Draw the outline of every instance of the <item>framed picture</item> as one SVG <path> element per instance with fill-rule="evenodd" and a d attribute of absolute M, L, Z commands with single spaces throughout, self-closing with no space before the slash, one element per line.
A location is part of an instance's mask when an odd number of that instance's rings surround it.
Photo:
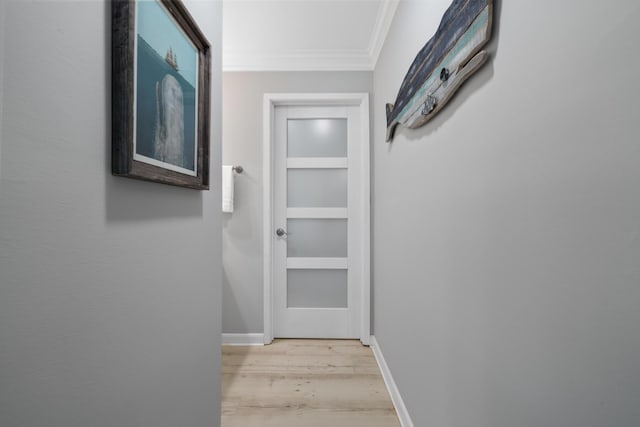
<path fill-rule="evenodd" d="M 210 87 L 210 45 L 180 0 L 112 0 L 112 171 L 114 175 L 203 190 L 209 188 Z"/>

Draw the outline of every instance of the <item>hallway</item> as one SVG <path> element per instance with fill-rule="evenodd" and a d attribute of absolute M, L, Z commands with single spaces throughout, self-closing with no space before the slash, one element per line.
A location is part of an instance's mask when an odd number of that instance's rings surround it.
<path fill-rule="evenodd" d="M 492 40 L 483 48 L 490 57 L 435 117 L 418 129 L 400 127 L 387 144 L 387 104 L 399 109 L 398 92 L 416 57 L 438 31 L 441 20 L 455 0 L 149 0 L 163 7 L 181 4 L 197 24 L 148 53 L 158 73 L 140 72 L 136 47 L 145 46 L 136 24 L 141 0 L 43 1 L 0 0 L 0 427 L 640 427 L 640 0 L 494 1 Z M 355 271 L 369 282 L 369 301 L 360 307 L 359 338 L 371 340 L 371 348 L 352 341 L 278 341 L 266 347 L 224 347 L 224 343 L 257 344 L 272 341 L 275 274 L 268 260 L 278 238 L 287 239 L 287 292 L 321 267 L 339 277 L 340 297 L 322 303 L 344 308 L 344 238 L 338 251 L 319 250 L 329 233 L 343 236 L 350 197 L 348 152 L 290 154 L 288 140 L 277 188 L 288 197 L 273 221 L 269 99 L 369 95 L 369 266 Z M 161 90 L 164 74 L 187 73 L 189 60 L 172 43 L 201 32 L 210 46 L 210 62 L 198 53 L 198 117 L 180 132 L 191 164 L 145 163 L 144 169 L 184 179 L 208 170 L 209 191 L 114 176 L 123 155 L 154 160 L 168 122 Z M 458 69 L 443 67 L 430 75 L 437 86 L 413 86 L 432 106 Z M 222 212 L 222 165 L 244 167 L 234 175 L 233 212 Z M 288 202 L 298 183 L 308 180 L 328 200 Z M 174 112 L 195 109 L 192 84 L 176 89 Z M 297 256 L 294 242 L 313 220 L 322 238 L 305 239 L 305 253 Z M 172 26 L 151 20 L 153 38 Z M 152 96 L 138 96 L 138 77 Z M 146 156 L 137 131 L 146 134 L 149 149 Z M 335 199 L 327 189 L 346 180 Z M 344 120 L 338 113 L 314 119 Z M 115 76 L 126 75 L 129 83 L 119 84 Z"/>
<path fill-rule="evenodd" d="M 286 427 L 291 426 L 320 427 L 333 426 L 400 427 L 399 422 L 371 349 L 363 346 L 357 341 L 327 340 L 276 340 L 272 345 L 255 347 L 223 346 L 222 367 L 222 427 Z"/>

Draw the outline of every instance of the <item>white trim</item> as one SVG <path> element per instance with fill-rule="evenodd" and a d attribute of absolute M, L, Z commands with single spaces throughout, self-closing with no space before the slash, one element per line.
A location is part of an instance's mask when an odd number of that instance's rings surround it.
<path fill-rule="evenodd" d="M 369 93 L 300 94 L 290 93 L 268 93 L 264 95 L 263 110 L 263 251 L 264 343 L 269 345 L 273 340 L 273 244 L 275 240 L 271 237 L 274 229 L 272 209 L 273 205 L 273 168 L 272 164 L 274 139 L 274 119 L 276 106 L 320 106 L 324 105 L 359 106 L 362 127 L 362 170 L 365 191 L 362 196 L 363 210 L 363 236 L 362 248 L 363 254 L 362 261 L 363 267 L 361 296 L 363 303 L 360 313 L 362 319 L 358 335 L 363 344 L 368 345 L 370 338 L 370 311 L 371 307 L 370 260 L 370 147 Z"/>
<path fill-rule="evenodd" d="M 371 327 L 371 259 L 371 189 L 370 179 L 371 175 L 370 168 L 370 144 L 368 143 L 362 145 L 361 159 L 361 163 L 362 176 L 367 178 L 362 181 L 363 197 L 360 199 L 362 203 L 362 221 L 361 221 L 363 241 L 361 242 L 362 256 L 362 281 L 367 284 L 362 291 L 361 326 L 361 340 L 364 345 L 370 345 Z M 370 111 L 369 97 L 367 96 L 362 102 L 361 138 L 365 141 L 370 141 L 370 132 L 369 109 Z"/>
<path fill-rule="evenodd" d="M 312 49 L 299 51 L 292 53 L 223 49 L 223 71 L 361 71 L 373 71 L 385 41 L 400 0 L 383 0 L 380 5 L 376 19 L 367 47 L 360 49 L 336 49 L 332 50 L 322 49 Z"/>
<path fill-rule="evenodd" d="M 348 158 L 289 158 L 286 160 L 287 168 L 293 169 L 310 168 L 341 169 L 348 167 Z"/>
<path fill-rule="evenodd" d="M 297 257 L 295 258 L 287 258 L 286 267 L 288 269 L 348 269 L 348 258 L 309 258 Z"/>
<path fill-rule="evenodd" d="M 328 219 L 344 219 L 348 218 L 348 208 L 287 208 L 287 218 L 294 219 L 321 219 L 319 218 Z"/>
<path fill-rule="evenodd" d="M 371 38 L 368 52 L 372 65 L 371 70 L 375 70 L 376 65 L 385 42 L 399 3 L 399 0 L 383 0 L 382 4 L 380 8 Z"/>
<path fill-rule="evenodd" d="M 415 427 L 411 419 L 408 411 L 405 405 L 388 366 L 383 355 L 375 336 L 370 336 L 370 347 L 373 352 L 384 380 L 386 386 L 391 398 L 402 427 Z"/>
<path fill-rule="evenodd" d="M 264 96 L 265 106 L 271 106 L 273 109 L 277 106 L 325 106 L 329 105 L 352 106 L 358 106 L 362 107 L 363 102 L 368 99 L 368 93 L 266 93 Z"/>
<path fill-rule="evenodd" d="M 237 346 L 264 346 L 264 334 L 260 333 L 239 334 L 231 333 L 222 333 L 222 345 Z"/>
<path fill-rule="evenodd" d="M 273 199 L 272 142 L 273 138 L 275 103 L 265 95 L 263 105 L 263 148 L 262 152 L 263 158 L 263 286 L 263 298 L 264 344 L 270 344 L 273 340 L 273 294 L 272 290 L 273 276 L 273 268 L 272 264 L 273 250 L 273 241 L 271 233 L 273 226 L 273 218 L 272 211 Z"/>

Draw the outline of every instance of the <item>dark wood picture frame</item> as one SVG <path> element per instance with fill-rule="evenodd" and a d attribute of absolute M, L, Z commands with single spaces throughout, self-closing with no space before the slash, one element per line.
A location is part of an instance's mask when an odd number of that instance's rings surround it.
<path fill-rule="evenodd" d="M 211 46 L 185 7 L 180 0 L 155 0 L 165 8 L 197 51 L 197 99 L 195 99 L 195 116 L 197 120 L 192 129 L 195 133 L 195 147 L 190 147 L 194 152 L 194 176 L 137 159 L 134 150 L 136 131 L 136 100 L 134 92 L 136 85 L 135 79 L 137 62 L 135 41 L 138 36 L 136 32 L 136 0 L 112 0 L 112 175 L 127 177 L 202 190 L 209 190 L 210 98 Z"/>

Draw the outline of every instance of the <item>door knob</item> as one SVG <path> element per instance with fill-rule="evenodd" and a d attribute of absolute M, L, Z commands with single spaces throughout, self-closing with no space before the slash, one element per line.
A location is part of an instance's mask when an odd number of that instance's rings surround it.
<path fill-rule="evenodd" d="M 287 234 L 285 230 L 282 228 L 278 228 L 276 231 L 276 235 L 280 237 L 281 237 Z"/>

